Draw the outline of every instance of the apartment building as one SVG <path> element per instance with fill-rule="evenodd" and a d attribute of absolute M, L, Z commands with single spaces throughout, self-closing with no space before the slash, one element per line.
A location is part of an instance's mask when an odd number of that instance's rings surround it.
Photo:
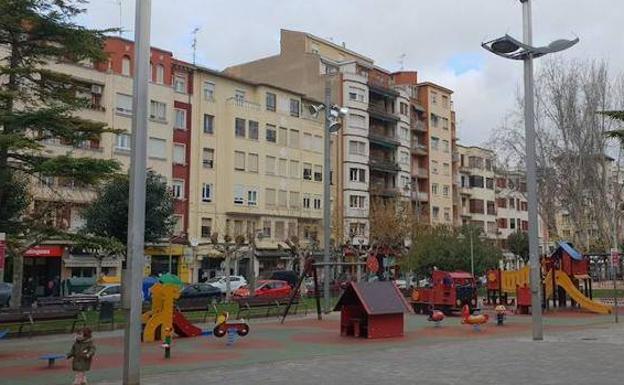
<path fill-rule="evenodd" d="M 526 191 L 526 177 L 524 172 L 520 171 L 499 171 L 496 175 L 496 201 L 498 230 L 500 234 L 501 243 L 501 248 L 507 249 L 506 240 L 513 233 L 519 231 L 528 232 L 528 207 Z"/>
<path fill-rule="evenodd" d="M 234 236 L 262 233 L 256 265 L 260 269 L 270 269 L 283 263 L 287 247 L 282 241 L 295 234 L 303 241 L 320 239 L 320 219 L 322 214 L 323 158 L 323 134 L 322 119 L 309 115 L 307 105 L 317 102 L 299 93 L 282 88 L 238 79 L 212 70 L 196 67 L 176 59 L 171 52 L 152 47 L 149 92 L 148 167 L 166 180 L 175 199 L 175 236 L 156 244 L 146 245 L 145 275 L 152 275 L 172 271 L 188 282 L 223 271 L 223 255 L 207 242 L 212 232 Z M 56 155 L 61 154 L 119 160 L 124 170 L 129 168 L 131 144 L 133 41 L 112 37 L 106 41 L 104 49 L 108 56 L 107 63 L 87 64 L 51 64 L 52 68 L 88 85 L 91 106 L 78 114 L 123 132 L 116 134 L 106 133 L 99 139 L 73 146 L 51 140 L 46 143 L 46 150 Z M 69 242 L 40 245 L 26 252 L 25 274 L 43 282 L 57 276 L 61 278 L 95 276 L 97 260 L 87 252 L 73 248 Z M 80 210 L 95 198 L 95 192 L 84 188 L 69 180 L 43 176 L 40 182 L 33 185 L 34 204 L 58 204 L 57 216 L 51 219 L 54 225 L 67 230 L 78 230 L 84 223 Z M 120 273 L 121 259 L 105 258 L 102 264 L 102 274 L 116 275 Z M 242 262 L 239 270 L 245 271 Z"/>
<path fill-rule="evenodd" d="M 349 108 L 349 114 L 344 120 L 342 130 L 332 137 L 332 174 L 334 219 L 339 225 L 334 229 L 337 239 L 368 246 L 370 228 L 369 219 L 371 200 L 397 198 L 407 200 L 414 196 L 415 205 L 427 221 L 436 213 L 438 222 L 453 224 L 451 151 L 454 134 L 451 129 L 451 91 L 431 83 L 417 84 L 415 72 L 393 73 L 375 65 L 372 59 L 326 40 L 304 32 L 281 30 L 280 54 L 227 68 L 227 73 L 254 81 L 269 83 L 299 90 L 314 98 L 322 100 L 326 83 L 331 87 L 332 102 Z M 436 179 L 439 186 L 439 194 L 434 205 L 428 206 L 431 193 L 430 176 Z M 435 163 L 429 159 L 431 145 L 437 146 Z M 429 137 L 430 132 L 437 139 L 433 145 Z M 414 156 L 421 156 L 418 162 L 414 160 Z M 414 172 L 414 165 L 420 166 Z M 436 173 L 431 174 L 434 165 Z M 421 133 L 420 143 L 417 134 Z"/>
<path fill-rule="evenodd" d="M 471 225 L 478 226 L 489 239 L 499 239 L 499 232 L 497 224 L 497 196 L 495 187 L 496 177 L 494 167 L 495 153 L 490 150 L 474 146 L 467 146 L 457 145 L 459 157 L 459 170 L 458 177 L 459 199 L 458 205 L 460 212 L 458 225 Z"/>

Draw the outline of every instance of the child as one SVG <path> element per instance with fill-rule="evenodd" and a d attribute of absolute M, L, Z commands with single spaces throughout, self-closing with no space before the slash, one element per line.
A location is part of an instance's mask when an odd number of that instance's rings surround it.
<path fill-rule="evenodd" d="M 75 341 L 69 354 L 67 354 L 67 359 L 73 358 L 72 369 L 75 373 L 75 377 L 72 385 L 86 385 L 87 383 L 86 372 L 90 370 L 91 362 L 96 350 L 93 342 L 91 338 L 93 334 L 89 328 L 85 327 L 76 335 Z"/>

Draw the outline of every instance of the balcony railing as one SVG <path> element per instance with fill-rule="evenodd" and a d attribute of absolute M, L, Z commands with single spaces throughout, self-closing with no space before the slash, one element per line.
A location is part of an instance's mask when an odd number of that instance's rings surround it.
<path fill-rule="evenodd" d="M 429 152 L 428 151 L 427 145 L 417 142 L 412 142 L 411 145 L 411 149 L 413 153 L 420 155 L 425 155 Z"/>
<path fill-rule="evenodd" d="M 411 194 L 412 200 L 422 202 L 428 202 L 429 200 L 429 196 L 427 192 L 412 192 Z"/>
<path fill-rule="evenodd" d="M 397 147 L 400 143 L 400 142 L 393 132 L 388 134 L 381 132 L 369 131 L 369 141 L 374 142 L 381 144 L 391 145 Z"/>
<path fill-rule="evenodd" d="M 429 174 L 427 169 L 423 168 L 416 168 L 414 169 L 413 170 L 412 175 L 415 176 L 419 178 L 428 178 Z"/>
<path fill-rule="evenodd" d="M 396 161 L 391 160 L 379 159 L 370 159 L 369 162 L 370 167 L 375 170 L 394 173 L 399 171 L 400 169 Z"/>
<path fill-rule="evenodd" d="M 427 132 L 427 130 L 424 122 L 419 120 L 415 121 L 412 121 L 411 124 L 411 129 L 416 131 L 423 132 Z"/>
<path fill-rule="evenodd" d="M 260 104 L 242 99 L 234 97 L 231 97 L 226 100 L 226 104 L 232 106 L 248 110 L 259 111 L 261 107 Z"/>
<path fill-rule="evenodd" d="M 395 122 L 399 120 L 399 117 L 392 112 L 387 110 L 384 105 L 373 104 L 369 104 L 368 111 L 371 117 L 391 122 Z"/>
<path fill-rule="evenodd" d="M 386 186 L 382 184 L 374 184 L 372 185 L 371 186 L 371 194 L 374 195 L 388 197 L 394 197 L 398 195 L 398 189 L 395 187 Z"/>

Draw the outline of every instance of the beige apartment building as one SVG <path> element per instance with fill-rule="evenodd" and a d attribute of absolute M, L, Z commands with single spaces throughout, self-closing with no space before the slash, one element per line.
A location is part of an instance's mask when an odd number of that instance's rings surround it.
<path fill-rule="evenodd" d="M 370 232 L 369 218 L 371 202 L 376 199 L 399 198 L 407 201 L 411 198 L 422 219 L 428 223 L 436 213 L 437 218 L 434 223 L 453 223 L 452 183 L 452 148 L 454 144 L 454 126 L 451 130 L 451 91 L 431 83 L 418 84 L 415 72 L 391 72 L 375 65 L 373 60 L 347 48 L 305 32 L 281 30 L 280 54 L 227 68 L 227 73 L 251 80 L 299 90 L 318 100 L 323 100 L 326 79 L 332 90 L 332 102 L 350 109 L 343 122 L 343 128 L 332 137 L 332 204 L 336 225 L 334 233 L 341 243 L 368 245 Z M 432 195 L 430 179 L 439 185 L 439 195 L 430 206 Z"/>

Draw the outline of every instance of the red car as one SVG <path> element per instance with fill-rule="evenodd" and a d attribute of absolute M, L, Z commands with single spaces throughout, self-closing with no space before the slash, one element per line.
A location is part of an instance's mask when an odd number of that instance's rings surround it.
<path fill-rule="evenodd" d="M 280 280 L 259 280 L 256 285 L 255 296 L 262 297 L 281 298 L 286 297 L 290 295 L 292 290 L 288 282 Z M 233 295 L 236 297 L 246 297 L 250 295 L 249 288 L 248 286 L 244 286 L 234 291 Z"/>

